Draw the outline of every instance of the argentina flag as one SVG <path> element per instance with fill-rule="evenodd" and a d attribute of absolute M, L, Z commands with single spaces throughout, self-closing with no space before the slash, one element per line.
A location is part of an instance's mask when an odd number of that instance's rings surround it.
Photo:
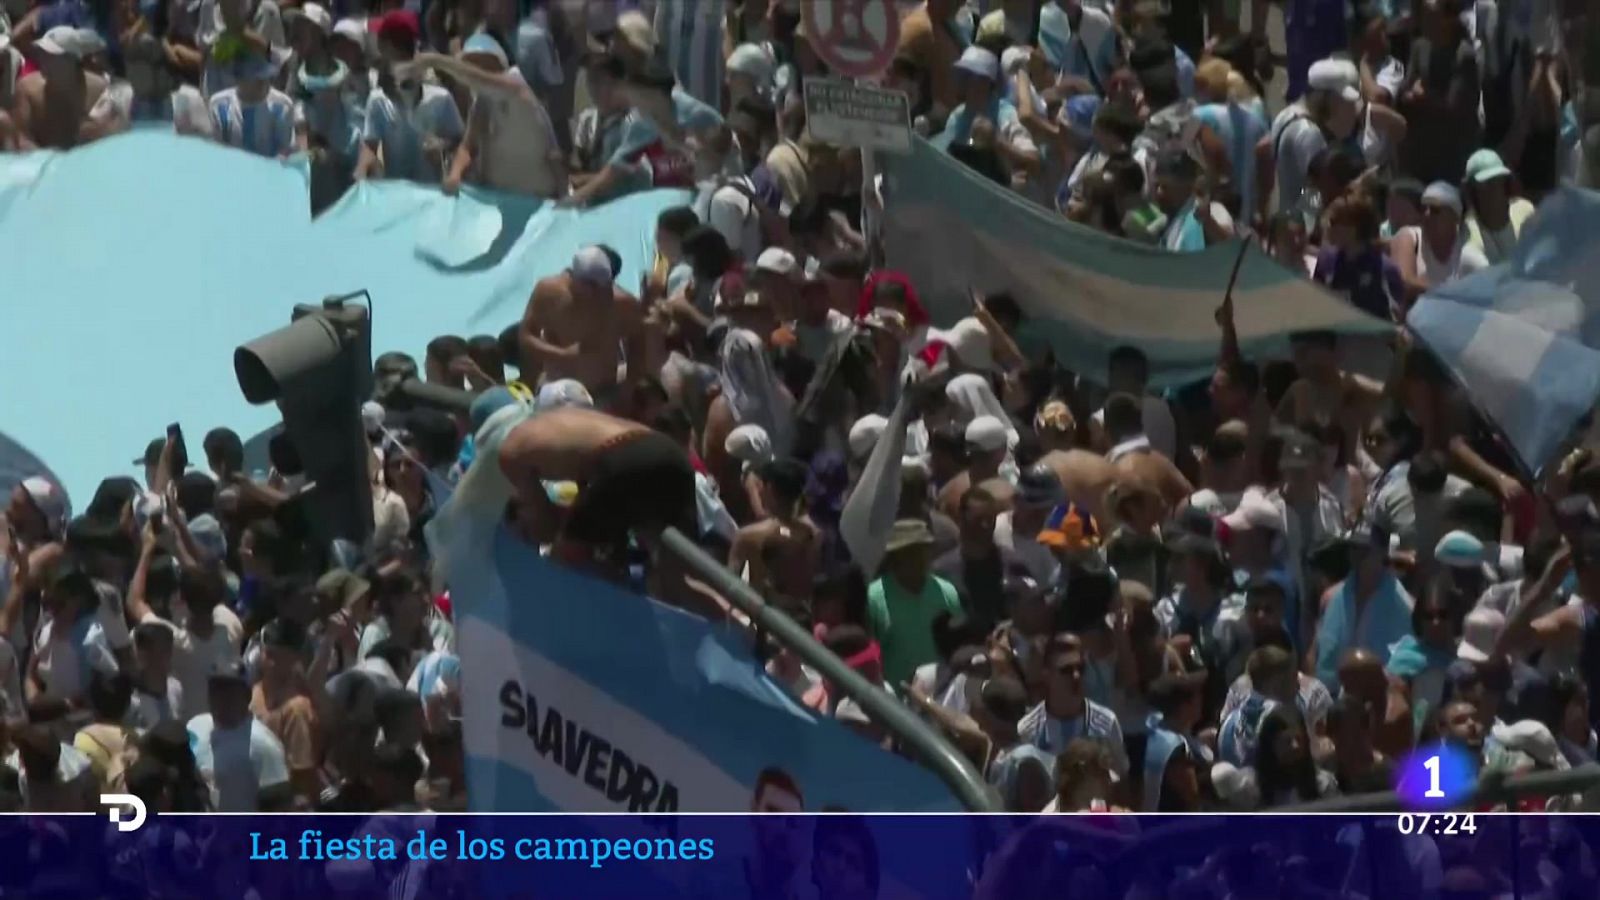
<path fill-rule="evenodd" d="M 1216 364 L 1220 333 L 1214 318 L 1242 249 L 1237 242 L 1213 245 L 1200 252 L 1177 253 L 1116 237 L 1070 221 L 987 179 L 920 138 L 909 154 L 888 158 L 883 237 L 890 268 L 903 271 L 915 284 L 936 325 L 947 327 L 971 312 L 970 287 L 985 293 L 1010 292 L 1026 316 L 1017 340 L 1034 359 L 1047 347 L 1064 368 L 1094 377 L 1105 371 L 1110 351 L 1120 345 L 1139 346 L 1149 360 L 1153 388 L 1179 387 L 1211 376 Z M 1352 345 L 1378 345 L 1394 332 L 1394 324 L 1371 316 L 1251 247 L 1245 248 L 1233 294 L 1239 341 L 1247 358 L 1268 359 L 1287 356 L 1291 332 L 1327 329 L 1352 339 Z"/>
<path fill-rule="evenodd" d="M 1500 430 L 1526 472 L 1536 475 L 1553 461 L 1578 422 L 1593 409 L 1600 394 L 1600 193 L 1565 187 L 1547 198 L 1524 229 L 1510 261 L 1432 291 L 1417 302 L 1408 319 L 1409 328 L 1462 385 L 1475 407 Z"/>

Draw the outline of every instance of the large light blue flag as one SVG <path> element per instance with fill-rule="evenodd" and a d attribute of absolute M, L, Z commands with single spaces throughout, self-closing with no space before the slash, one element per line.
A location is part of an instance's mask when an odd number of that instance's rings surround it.
<path fill-rule="evenodd" d="M 947 326 L 969 312 L 968 286 L 990 293 L 1010 291 L 1028 318 L 1021 340 L 1050 346 L 1058 363 L 1089 378 L 1103 378 L 1111 350 L 1120 345 L 1138 346 L 1150 358 L 1153 386 L 1168 387 L 1208 377 L 1216 363 L 1220 334 L 1214 319 L 1240 248 L 1238 244 L 1215 245 L 1199 253 L 1176 253 L 1114 237 L 1077 224 L 991 182 L 920 139 L 911 154 L 888 159 L 884 240 L 890 265 L 910 275 L 936 323 Z M 1350 336 L 1390 334 L 1394 326 L 1370 316 L 1252 248 L 1245 255 L 1234 292 L 1235 317 L 1243 352 L 1255 359 L 1287 354 L 1289 333 L 1299 330 L 1326 329 Z"/>
<path fill-rule="evenodd" d="M 202 140 L 138 131 L 69 152 L 0 156 L 0 242 L 7 259 L 0 303 L 5 365 L 0 368 L 0 432 L 50 467 L 81 506 L 103 476 L 141 473 L 131 462 L 175 420 L 196 440 L 213 427 L 229 426 L 248 439 L 279 419 L 274 406 L 250 407 L 239 392 L 231 361 L 234 346 L 287 324 L 293 305 L 365 288 L 373 300 L 373 351 L 401 350 L 420 359 L 429 340 L 443 334 L 493 334 L 519 320 L 535 280 L 560 272 L 584 243 L 608 243 L 624 260 L 619 284 L 635 287 L 654 260 L 654 221 L 662 209 L 687 202 L 686 192 L 665 190 L 631 195 L 593 210 L 556 209 L 527 198 L 464 189 L 456 198 L 416 183 L 389 181 L 363 182 L 315 220 L 310 219 L 304 163 L 263 159 Z"/>
<path fill-rule="evenodd" d="M 1556 456 L 1580 419 L 1600 401 L 1600 193 L 1565 187 L 1549 197 L 1526 224 L 1510 261 L 1432 291 L 1415 304 L 1407 325 L 1446 366 L 1465 389 L 1474 406 L 1498 428 L 1527 472 L 1536 475 Z"/>
<path fill-rule="evenodd" d="M 555 565 L 505 530 L 501 523 L 510 488 L 496 461 L 501 441 L 527 411 L 512 407 L 495 414 L 477 435 L 483 450 L 427 533 L 436 559 L 450 588 L 461 659 L 469 802 L 473 811 L 745 811 L 757 808 L 762 784 L 786 785 L 806 810 L 918 811 L 958 809 L 955 798 L 931 772 L 877 747 L 829 717 L 820 717 L 795 701 L 755 660 L 744 640 L 730 629 Z"/>

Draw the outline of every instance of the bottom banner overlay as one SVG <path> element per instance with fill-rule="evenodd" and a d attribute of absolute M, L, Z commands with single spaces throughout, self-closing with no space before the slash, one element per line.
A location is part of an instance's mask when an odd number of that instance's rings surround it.
<path fill-rule="evenodd" d="M 117 823 L 108 816 L 13 816 L 0 818 L 0 896 L 198 898 L 383 897 L 395 900 L 492 897 L 691 897 L 856 900 L 871 898 L 1019 898 L 1320 897 L 1404 898 L 1458 896 L 1593 897 L 1600 818 L 1538 815 L 1208 816 L 858 816 L 854 815 L 576 816 L 381 815 L 377 816 L 178 816 L 151 813 L 132 831 L 125 810 Z"/>

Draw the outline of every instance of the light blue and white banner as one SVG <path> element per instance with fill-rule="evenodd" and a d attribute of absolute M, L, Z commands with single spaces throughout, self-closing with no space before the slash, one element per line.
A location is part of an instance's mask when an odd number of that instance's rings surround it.
<path fill-rule="evenodd" d="M 212 427 L 230 426 L 247 439 L 277 421 L 277 409 L 245 404 L 232 369 L 233 347 L 287 324 L 293 305 L 365 288 L 373 300 L 373 351 L 403 350 L 420 360 L 429 340 L 443 334 L 493 334 L 518 321 L 536 280 L 562 271 L 582 244 L 607 243 L 624 260 L 619 284 L 635 287 L 654 260 L 654 223 L 661 210 L 687 202 L 686 192 L 663 190 L 632 195 L 592 210 L 557 209 L 533 199 L 464 188 L 458 197 L 445 196 L 436 188 L 398 181 L 365 181 L 313 221 L 309 212 L 305 164 L 264 159 L 197 139 L 141 130 L 64 153 L 0 154 L 0 241 L 6 260 L 0 299 L 5 365 L 0 368 L 0 432 L 48 465 L 72 494 L 86 502 L 101 478 L 114 474 L 142 475 L 130 462 L 174 420 L 196 441 Z"/>
<path fill-rule="evenodd" d="M 1407 323 L 1464 387 L 1475 407 L 1500 430 L 1527 471 L 1536 474 L 1552 461 L 1581 418 L 1593 410 L 1600 397 L 1600 193 L 1565 187 L 1546 199 L 1524 228 L 1510 261 L 1426 294 L 1412 310 Z"/>
<path fill-rule="evenodd" d="M 744 811 L 756 808 L 760 784 L 791 785 L 805 810 L 954 810 L 953 795 L 929 771 L 877 747 L 836 722 L 805 709 L 763 671 L 737 632 L 551 563 L 500 526 L 510 489 L 496 462 L 500 440 L 525 412 L 514 408 L 498 412 L 478 435 L 483 451 L 429 531 L 430 543 L 450 588 L 462 663 L 463 709 L 470 808 L 474 811 Z"/>
<path fill-rule="evenodd" d="M 990 293 L 1010 291 L 1026 314 L 1023 343 L 1050 346 L 1058 363 L 1091 379 L 1103 379 L 1110 351 L 1121 345 L 1136 345 L 1149 356 L 1154 387 L 1170 387 L 1210 376 L 1217 358 L 1220 334 L 1214 318 L 1239 251 L 1239 244 L 1215 245 L 1200 253 L 1176 253 L 1114 237 L 1077 224 L 991 182 L 920 139 L 910 155 L 888 158 L 884 237 L 890 266 L 908 273 L 937 325 L 947 326 L 969 312 L 968 286 Z M 1325 328 L 1346 335 L 1385 335 L 1394 326 L 1370 316 L 1251 247 L 1242 264 L 1234 293 L 1235 319 L 1243 351 L 1253 359 L 1286 355 L 1290 332 Z"/>

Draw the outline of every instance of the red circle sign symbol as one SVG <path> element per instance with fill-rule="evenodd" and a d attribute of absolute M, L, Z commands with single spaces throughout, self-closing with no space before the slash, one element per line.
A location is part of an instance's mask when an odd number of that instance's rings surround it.
<path fill-rule="evenodd" d="M 894 0 L 803 0 L 802 17 L 804 31 L 815 51 L 834 73 L 845 77 L 866 78 L 882 72 L 892 62 L 899 40 L 900 18 Z"/>

